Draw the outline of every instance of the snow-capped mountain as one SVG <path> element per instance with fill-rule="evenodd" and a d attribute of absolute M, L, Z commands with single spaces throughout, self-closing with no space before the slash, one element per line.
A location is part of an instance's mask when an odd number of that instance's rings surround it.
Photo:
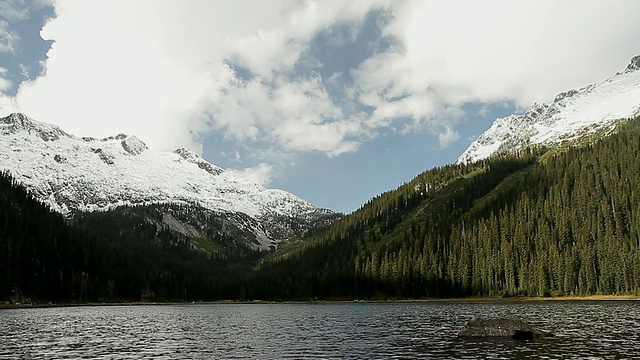
<path fill-rule="evenodd" d="M 135 136 L 119 135 L 102 139 L 74 136 L 53 125 L 35 121 L 22 114 L 12 114 L 0 120 L 0 170 L 8 172 L 35 195 L 39 200 L 57 212 L 70 216 L 78 212 L 105 211 L 124 205 L 176 204 L 193 205 L 221 214 L 231 214 L 233 218 L 245 223 L 235 225 L 247 227 L 257 236 L 260 248 L 265 248 L 282 239 L 274 239 L 272 232 L 287 233 L 285 223 L 295 222 L 302 228 L 312 225 L 314 221 L 332 216 L 333 212 L 327 209 L 322 209 L 286 191 L 269 189 L 249 180 L 239 177 L 210 163 L 192 151 L 183 148 L 170 152 L 153 151 Z"/>
<path fill-rule="evenodd" d="M 578 90 L 572 90 L 558 94 L 551 104 L 534 104 L 530 110 L 521 115 L 513 115 L 496 119 L 490 128 L 478 137 L 458 159 L 457 163 L 468 163 L 486 158 L 495 153 L 514 150 L 528 145 L 537 144 L 551 145 L 578 138 L 587 134 L 612 129 L 616 120 L 633 117 L 640 114 L 640 55 L 633 57 L 625 70 L 600 83 L 587 86 Z"/>

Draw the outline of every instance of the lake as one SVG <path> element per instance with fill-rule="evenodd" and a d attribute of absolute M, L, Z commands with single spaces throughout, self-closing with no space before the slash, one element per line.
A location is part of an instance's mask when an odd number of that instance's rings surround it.
<path fill-rule="evenodd" d="M 234 304 L 107 306 L 0 310 L 0 359 L 288 359 L 578 359 L 611 359 L 640 358 L 640 301 L 543 301 L 539 302 L 448 302 L 370 303 L 272 304 Z M 555 337 L 529 341 L 478 339 L 463 339 L 456 336 L 460 328 L 473 316 L 492 317 L 515 317 L 556 333 Z"/>

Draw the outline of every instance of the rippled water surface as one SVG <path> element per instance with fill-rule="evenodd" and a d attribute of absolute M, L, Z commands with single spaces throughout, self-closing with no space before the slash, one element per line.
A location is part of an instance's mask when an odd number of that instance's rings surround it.
<path fill-rule="evenodd" d="M 287 358 L 416 359 L 640 359 L 640 302 L 628 301 L 606 302 L 493 302 L 465 303 L 456 302 L 319 304 L 242 304 L 84 307 L 0 310 L 0 359 L 130 359 L 147 358 L 170 359 L 283 359 Z M 473 316 L 492 317 L 516 317 L 556 333 L 556 337 L 529 341 L 476 339 L 463 339 L 456 336 L 459 329 Z"/>

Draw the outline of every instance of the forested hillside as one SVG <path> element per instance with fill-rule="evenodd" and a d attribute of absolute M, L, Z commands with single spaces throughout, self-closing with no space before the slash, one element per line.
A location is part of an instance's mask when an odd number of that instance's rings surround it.
<path fill-rule="evenodd" d="M 396 190 L 381 195 L 333 226 L 327 233 L 304 248 L 263 267 L 255 284 L 256 295 L 269 298 L 397 298 L 536 295 L 640 294 L 640 118 L 621 124 L 616 134 L 600 140 L 584 139 L 582 144 L 549 151 L 537 148 L 468 165 L 447 166 L 427 171 Z"/>
<path fill-rule="evenodd" d="M 0 178 L 0 301 L 10 301 L 14 303 L 47 302 L 144 301 L 180 301 L 196 299 L 239 298 L 243 296 L 238 278 L 251 271 L 251 267 L 245 264 L 255 253 L 238 247 L 214 249 L 209 257 L 199 250 L 195 251 L 190 239 L 178 236 L 165 227 L 158 228 L 157 224 L 142 217 L 145 211 L 125 208 L 113 213 L 97 213 L 82 219 L 83 228 L 68 224 L 64 218 L 36 201 L 8 175 L 2 174 Z"/>
<path fill-rule="evenodd" d="M 33 199 L 7 174 L 0 176 L 0 301 L 29 302 L 140 301 L 250 299 L 277 300 L 407 298 L 485 296 L 528 296 L 614 294 L 640 294 L 640 118 L 621 123 L 614 134 L 600 139 L 595 136 L 558 149 L 532 148 L 466 165 L 451 165 L 428 170 L 397 189 L 380 195 L 294 250 L 267 257 L 238 242 L 212 217 L 196 216 L 193 224 L 182 222 L 183 232 L 168 228 L 173 222 L 194 209 L 163 205 L 133 208 L 84 215 L 71 224 Z M 199 230 L 197 237 L 189 236 L 190 230 Z M 173 214 L 167 223 L 166 214 Z"/>

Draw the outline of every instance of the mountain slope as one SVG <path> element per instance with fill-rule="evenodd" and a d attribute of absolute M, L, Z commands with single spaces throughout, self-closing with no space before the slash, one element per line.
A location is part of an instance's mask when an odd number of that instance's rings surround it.
<path fill-rule="evenodd" d="M 7 304 L 28 305 L 46 303 L 148 301 L 179 301 L 203 299 L 239 298 L 241 294 L 238 284 L 245 275 L 251 272 L 252 260 L 257 261 L 262 253 L 244 249 L 248 254 L 227 252 L 225 257 L 211 257 L 201 252 L 194 252 L 191 243 L 165 228 L 158 230 L 155 224 L 142 221 L 137 217 L 118 214 L 122 210 L 94 213 L 104 216 L 92 225 L 91 232 L 74 225 L 36 200 L 8 174 L 0 172 L 0 257 L 0 307 Z M 113 221 L 105 221 L 104 217 L 113 217 L 122 225 L 113 227 Z"/>
<path fill-rule="evenodd" d="M 612 134 L 597 140 L 560 149 L 528 148 L 468 164 L 451 165 L 427 171 L 399 188 L 376 197 L 360 209 L 335 223 L 326 233 L 276 261 L 265 263 L 254 285 L 259 298 L 398 298 L 536 295 L 640 294 L 640 192 L 640 117 L 618 125 Z"/>
<path fill-rule="evenodd" d="M 521 115 L 513 115 L 496 119 L 490 128 L 478 137 L 458 159 L 457 163 L 467 163 L 486 158 L 495 153 L 515 150 L 530 145 L 539 144 L 552 145 L 580 137 L 586 134 L 598 132 L 606 132 L 613 127 L 615 120 L 634 117 L 640 113 L 640 55 L 633 58 L 625 70 L 600 83 L 587 86 L 578 90 L 571 90 L 557 95 L 551 104 L 534 104 L 530 110 Z"/>
<path fill-rule="evenodd" d="M 449 165 L 424 172 L 403 186 L 374 198 L 357 211 L 334 223 L 329 230 L 278 259 L 262 261 L 263 253 L 250 254 L 260 267 L 256 272 L 241 253 L 214 258 L 190 251 L 193 244 L 163 227 L 160 232 L 152 221 L 141 221 L 136 212 L 149 210 L 139 207 L 80 214 L 93 216 L 100 236 L 91 235 L 69 224 L 34 200 L 10 177 L 0 174 L 0 301 L 27 302 L 26 297 L 41 301 L 204 300 L 231 299 L 400 298 L 490 296 L 640 294 L 640 152 L 640 118 L 620 124 L 610 136 L 585 144 L 556 150 L 528 149 L 468 164 Z M 158 220 L 168 213 L 177 219 L 182 215 L 162 209 L 171 205 L 155 205 Z M 123 231 L 114 231 L 106 217 L 115 217 Z"/>
<path fill-rule="evenodd" d="M 328 209 L 321 209 L 285 191 L 265 188 L 249 180 L 235 176 L 214 165 L 187 149 L 178 149 L 172 153 L 152 151 L 136 137 L 122 134 L 104 139 L 81 138 L 68 134 L 56 126 L 36 121 L 21 114 L 12 114 L 0 120 L 0 169 L 8 171 L 42 202 L 58 212 L 71 216 L 79 212 L 105 211 L 120 206 L 162 204 L 194 205 L 219 214 L 229 214 L 236 227 L 250 228 L 258 240 L 258 247 L 265 249 L 283 239 L 276 238 L 278 233 L 285 236 L 299 236 L 318 222 L 329 222 L 335 214 Z M 295 223 L 297 229 L 292 229 L 291 223 Z"/>

